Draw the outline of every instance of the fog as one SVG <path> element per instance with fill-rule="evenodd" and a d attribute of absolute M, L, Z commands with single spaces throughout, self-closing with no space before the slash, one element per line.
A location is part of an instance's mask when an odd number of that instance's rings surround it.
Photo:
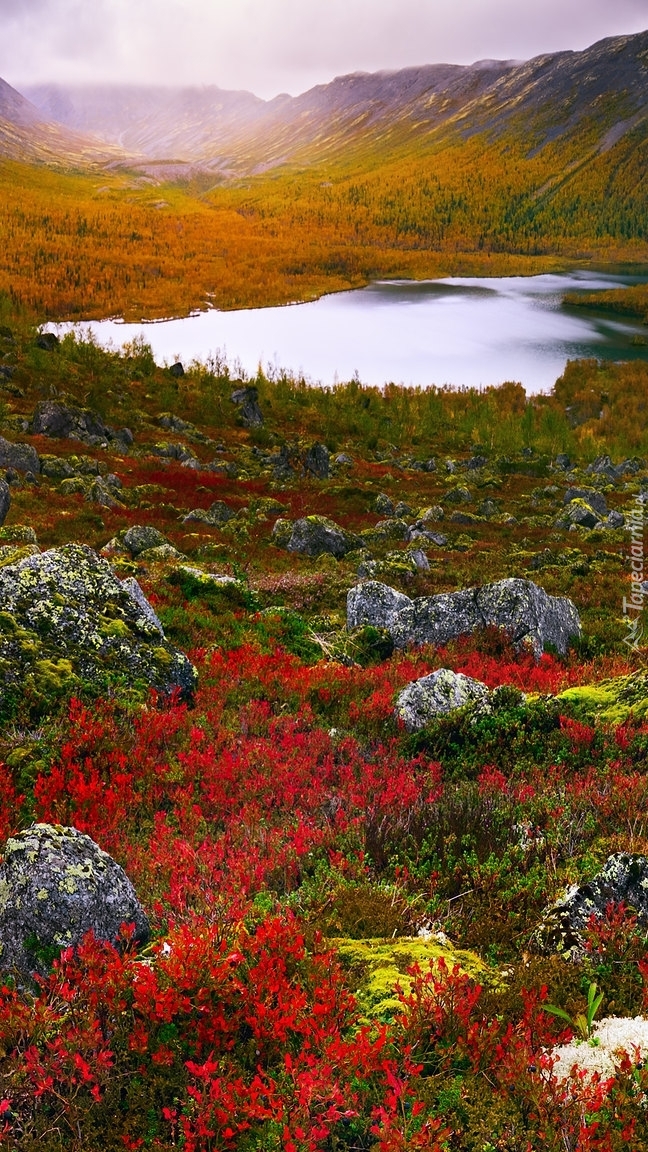
<path fill-rule="evenodd" d="M 439 62 L 468 63 L 484 57 L 523 59 L 548 51 L 585 48 L 598 39 L 642 30 L 648 23 L 648 0 L 555 0 L 530 5 L 516 0 L 0 0 L 0 75 L 14 86 L 50 80 L 69 82 L 128 82 L 176 84 L 217 84 L 226 88 L 245 88 L 267 98 L 285 90 L 293 95 L 342 73 L 358 70 L 396 69 L 410 65 Z"/>

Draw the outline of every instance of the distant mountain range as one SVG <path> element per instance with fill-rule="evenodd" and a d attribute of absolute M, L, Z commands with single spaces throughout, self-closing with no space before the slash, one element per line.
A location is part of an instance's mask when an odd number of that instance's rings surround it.
<path fill-rule="evenodd" d="M 26 88 L 22 95 L 0 81 L 0 154 L 27 160 L 80 162 L 118 161 L 162 176 L 200 168 L 230 179 L 281 167 L 343 162 L 351 155 L 379 151 L 382 157 L 397 156 L 450 141 L 466 140 L 477 134 L 498 138 L 509 132 L 528 141 L 528 156 L 539 153 L 547 144 L 580 134 L 591 148 L 604 152 L 630 134 L 648 134 L 648 32 L 604 40 L 582 52 L 562 52 L 540 56 L 526 62 L 485 60 L 470 66 L 432 65 L 392 72 L 358 73 L 340 77 L 294 98 L 283 94 L 267 102 L 247 92 L 232 92 L 213 87 L 198 88 L 42 85 Z"/>

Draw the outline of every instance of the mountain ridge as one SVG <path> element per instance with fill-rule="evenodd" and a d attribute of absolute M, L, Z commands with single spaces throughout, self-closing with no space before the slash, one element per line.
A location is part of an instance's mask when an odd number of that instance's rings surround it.
<path fill-rule="evenodd" d="M 601 125 L 601 138 L 613 130 L 615 142 L 648 115 L 648 31 L 626 36 L 606 38 L 583 50 L 542 54 L 527 61 L 483 60 L 470 65 L 430 64 L 402 69 L 347 73 L 294 97 L 283 94 L 266 101 L 249 92 L 224 90 L 217 87 L 109 86 L 41 85 L 24 89 L 33 106 L 44 119 L 56 118 L 67 131 L 90 133 L 145 163 L 165 160 L 203 166 L 226 177 L 251 175 L 288 164 L 311 164 L 330 159 L 353 146 L 365 146 L 390 133 L 397 145 L 409 141 L 427 145 L 441 133 L 458 132 L 464 139 L 480 132 L 500 134 L 509 130 L 536 133 L 535 146 L 540 148 L 594 120 Z"/>

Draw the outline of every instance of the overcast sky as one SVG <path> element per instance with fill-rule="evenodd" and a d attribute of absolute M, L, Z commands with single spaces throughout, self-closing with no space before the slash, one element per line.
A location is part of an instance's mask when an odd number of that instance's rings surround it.
<path fill-rule="evenodd" d="M 439 62 L 468 63 L 485 57 L 525 59 L 546 51 L 583 48 L 604 37 L 648 29 L 648 0 L 0 0 L 0 76 L 16 87 L 45 80 L 194 84 L 215 84 L 227 88 L 245 88 L 267 98 L 283 91 L 295 94 L 342 73 Z"/>

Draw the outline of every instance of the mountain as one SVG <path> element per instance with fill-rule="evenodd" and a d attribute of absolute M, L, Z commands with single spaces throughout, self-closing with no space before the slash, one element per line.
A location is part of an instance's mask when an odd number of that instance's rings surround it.
<path fill-rule="evenodd" d="M 49 121 L 39 108 L 0 78 L 0 156 L 15 160 L 53 164 L 53 165 L 98 163 L 123 157 L 122 151 L 109 146 L 100 139 L 87 137 L 60 124 Z"/>
<path fill-rule="evenodd" d="M 255 174 L 286 165 L 305 165 L 342 160 L 352 152 L 378 149 L 382 158 L 451 139 L 465 140 L 483 132 L 494 138 L 510 133 L 529 142 L 529 153 L 581 133 L 594 146 L 606 150 L 641 125 L 644 132 L 648 113 L 648 31 L 635 35 L 606 39 L 581 52 L 568 51 L 539 56 L 527 62 L 483 60 L 469 66 L 439 64 L 388 72 L 350 74 L 318 86 L 295 98 L 284 95 L 266 102 L 246 92 L 227 92 L 217 88 L 173 88 L 43 85 L 25 90 L 40 115 L 77 132 L 90 133 L 149 162 L 175 161 L 207 168 L 227 176 Z"/>

